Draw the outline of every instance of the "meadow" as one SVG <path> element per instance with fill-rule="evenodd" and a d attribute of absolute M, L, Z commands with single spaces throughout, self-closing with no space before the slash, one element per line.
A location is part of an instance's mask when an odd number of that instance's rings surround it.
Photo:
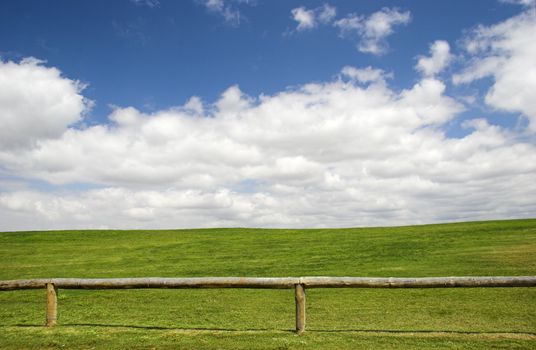
<path fill-rule="evenodd" d="M 307 332 L 301 336 L 294 333 L 294 290 L 209 289 L 197 290 L 110 290 L 104 291 L 60 290 L 58 298 L 58 327 L 43 328 L 45 312 L 45 290 L 35 290 L 0 292 L 0 349 L 195 349 L 202 348 L 237 349 L 536 349 L 536 288 L 458 289 L 307 289 Z M 164 277 L 243 276 L 275 277 L 296 276 L 428 277 L 437 276 L 513 276 L 536 275 L 536 219 L 397 227 L 300 230 L 272 229 L 216 229 L 137 231 L 90 231 L 0 232 L 0 280 L 57 277 Z"/>

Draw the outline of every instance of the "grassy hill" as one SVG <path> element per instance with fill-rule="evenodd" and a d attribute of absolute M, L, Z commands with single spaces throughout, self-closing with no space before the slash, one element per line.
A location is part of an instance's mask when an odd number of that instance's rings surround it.
<path fill-rule="evenodd" d="M 54 329 L 43 329 L 45 299 L 44 290 L 0 292 L 0 348 L 108 348 L 158 348 L 279 349 L 434 348 L 443 349 L 536 348 L 536 288 L 507 288 L 503 289 L 370 290 L 356 289 L 316 289 L 307 291 L 307 333 L 302 336 L 293 335 L 294 307 L 293 290 L 148 290 L 92 291 L 59 290 L 59 326 Z M 394 277 L 536 275 L 536 220 L 514 220 L 383 228 L 301 230 L 219 229 L 147 231 L 69 231 L 0 233 L 0 279 L 63 277 L 87 277 L 300 276 L 390 276 Z"/>

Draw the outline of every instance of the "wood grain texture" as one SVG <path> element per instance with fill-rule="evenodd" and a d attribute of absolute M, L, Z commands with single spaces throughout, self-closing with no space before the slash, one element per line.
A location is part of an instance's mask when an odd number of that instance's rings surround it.
<path fill-rule="evenodd" d="M 247 277 L 205 277 L 183 278 L 161 278 L 157 277 L 143 278 L 114 278 L 92 279 L 66 278 L 36 279 L 0 281 L 0 291 L 27 289 L 37 289 L 44 288 L 50 283 L 61 289 L 134 289 L 157 288 L 249 288 L 272 289 L 285 289 L 295 288 L 295 284 L 300 284 L 307 288 L 467 288 L 490 287 L 536 287 L 536 276 L 515 276 L 487 277 L 473 276 L 475 277 L 437 277 L 415 278 L 379 278 L 357 277 L 283 277 L 279 278 Z"/>
<path fill-rule="evenodd" d="M 468 288 L 491 287 L 536 287 L 536 276 L 502 276 L 492 277 L 472 276 L 470 277 L 438 277 L 416 278 L 377 278 L 355 277 L 303 277 L 300 281 L 308 288 Z"/>
<path fill-rule="evenodd" d="M 47 283 L 46 286 L 47 295 L 46 312 L 46 327 L 54 327 L 57 323 L 57 287 L 52 283 Z"/>
<path fill-rule="evenodd" d="M 297 278 L 267 278 L 221 277 L 166 278 L 150 277 L 152 278 L 116 278 L 94 279 L 62 278 L 21 280 L 0 281 L 0 290 L 35 289 L 43 288 L 48 283 L 54 283 L 58 288 L 67 289 L 134 289 L 157 288 L 236 288 L 287 289 L 294 288 L 294 285 L 300 280 Z"/>
<path fill-rule="evenodd" d="M 306 321 L 306 301 L 305 290 L 303 284 L 295 284 L 295 299 L 296 315 L 295 319 L 296 323 L 296 331 L 299 335 L 305 331 Z"/>

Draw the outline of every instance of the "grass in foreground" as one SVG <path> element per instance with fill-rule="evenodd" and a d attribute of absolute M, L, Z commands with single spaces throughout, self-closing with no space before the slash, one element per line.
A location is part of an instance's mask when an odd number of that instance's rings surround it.
<path fill-rule="evenodd" d="M 307 333 L 303 336 L 293 335 L 294 307 L 292 290 L 155 290 L 81 291 L 59 290 L 59 326 L 55 329 L 44 329 L 44 290 L 0 292 L 0 347 L 16 349 L 51 348 L 155 348 L 292 349 L 395 348 L 414 349 L 431 348 L 444 349 L 536 348 L 536 288 L 507 288 L 502 289 L 373 290 L 353 289 L 315 289 L 307 291 Z M 0 279 L 60 277 L 93 277 L 292 276 L 321 275 L 344 276 L 382 276 L 405 277 L 482 275 L 536 275 L 536 220 L 517 220 L 389 228 L 305 230 L 222 229 L 162 231 L 81 231 L 0 233 Z"/>

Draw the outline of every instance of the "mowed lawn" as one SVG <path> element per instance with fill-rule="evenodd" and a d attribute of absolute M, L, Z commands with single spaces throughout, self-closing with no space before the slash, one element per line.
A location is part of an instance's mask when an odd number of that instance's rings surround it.
<path fill-rule="evenodd" d="M 294 334 L 294 290 L 205 289 L 201 290 L 112 290 L 102 291 L 60 290 L 58 299 L 59 325 L 53 329 L 45 329 L 45 290 L 0 292 L 0 349 L 187 349 L 211 348 L 222 349 L 536 349 L 536 288 L 489 288 L 485 289 L 307 289 L 307 332 L 300 336 Z M 98 277 L 291 276 L 346 276 L 395 277 L 536 275 L 536 219 L 384 228 L 298 230 L 220 229 L 149 231 L 69 231 L 0 233 L 0 280 L 57 277 L 93 278 Z"/>

